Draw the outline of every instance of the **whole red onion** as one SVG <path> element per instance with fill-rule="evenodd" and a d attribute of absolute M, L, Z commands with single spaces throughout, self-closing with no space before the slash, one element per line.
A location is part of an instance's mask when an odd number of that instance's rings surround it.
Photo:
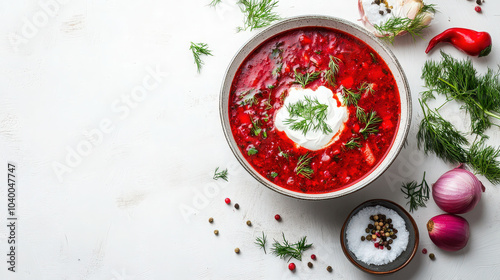
<path fill-rule="evenodd" d="M 462 163 L 460 166 L 445 173 L 432 185 L 432 193 L 435 203 L 444 211 L 454 214 L 460 214 L 470 212 L 477 204 L 481 198 L 481 193 L 484 192 L 484 186 L 474 174 L 465 169 L 464 168 Z"/>
<path fill-rule="evenodd" d="M 459 216 L 451 214 L 443 214 L 434 217 L 429 220 L 427 224 L 427 228 L 430 238 L 436 246 L 442 249 L 449 251 L 457 251 L 465 247 L 468 241 L 470 233 L 469 228 L 469 223 L 463 218 Z"/>

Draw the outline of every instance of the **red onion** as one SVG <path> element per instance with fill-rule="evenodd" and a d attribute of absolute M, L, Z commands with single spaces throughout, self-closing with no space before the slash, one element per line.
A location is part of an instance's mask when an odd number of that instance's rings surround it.
<path fill-rule="evenodd" d="M 444 211 L 454 214 L 460 214 L 469 212 L 475 207 L 481 198 L 481 193 L 485 190 L 483 185 L 474 174 L 465 169 L 464 168 L 462 163 L 460 166 L 443 174 L 432 186 L 432 193 L 435 203 Z"/>
<path fill-rule="evenodd" d="M 436 246 L 442 249 L 449 251 L 457 251 L 465 247 L 468 241 L 470 232 L 469 231 L 469 225 L 467 221 L 462 217 L 450 214 L 443 214 L 434 217 L 429 220 L 427 224 L 427 227 L 430 238 Z"/>

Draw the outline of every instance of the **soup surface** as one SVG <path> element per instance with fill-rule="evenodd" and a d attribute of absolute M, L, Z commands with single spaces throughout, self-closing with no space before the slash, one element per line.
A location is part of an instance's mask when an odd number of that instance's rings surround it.
<path fill-rule="evenodd" d="M 240 150 L 253 168 L 270 181 L 289 190 L 306 193 L 325 193 L 348 187 L 368 174 L 382 161 L 392 144 L 400 119 L 400 101 L 398 89 L 391 71 L 379 55 L 365 43 L 353 36 L 334 29 L 310 27 L 291 30 L 272 37 L 255 49 L 240 66 L 232 83 L 229 100 L 229 116 L 232 133 Z"/>

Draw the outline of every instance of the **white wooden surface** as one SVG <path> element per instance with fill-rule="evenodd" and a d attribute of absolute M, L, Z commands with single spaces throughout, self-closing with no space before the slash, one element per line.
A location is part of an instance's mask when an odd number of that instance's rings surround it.
<path fill-rule="evenodd" d="M 401 181 L 419 180 L 425 170 L 430 183 L 452 167 L 432 156 L 426 157 L 416 149 L 415 132 L 421 114 L 416 101 L 423 84 L 419 77 L 425 59 L 439 57 L 439 51 L 427 56 L 424 52 L 428 39 L 447 28 L 457 26 L 488 31 L 493 37 L 493 52 L 487 57 L 473 60 L 478 69 L 495 68 L 500 61 L 500 1 L 486 1 L 482 14 L 475 13 L 473 1 L 459 0 L 436 1 L 440 12 L 423 39 L 401 38 L 391 47 L 405 70 L 411 86 L 414 104 L 414 117 L 408 145 L 385 175 L 361 191 L 340 199 L 318 202 L 299 201 L 274 193 L 258 183 L 238 164 L 223 136 L 218 113 L 219 86 L 228 63 L 240 46 L 258 31 L 235 33 L 236 27 L 242 25 L 242 15 L 234 0 L 226 0 L 216 9 L 207 6 L 210 0 L 198 1 L 53 1 L 1 1 L 0 6 L 0 167 L 12 162 L 17 165 L 18 185 L 17 273 L 7 271 L 7 228 L 0 225 L 0 279 L 367 279 L 373 277 L 358 270 L 343 256 L 339 241 L 340 228 L 348 212 L 363 201 L 374 198 L 386 198 L 401 204 L 406 203 L 399 189 Z M 414 215 L 420 229 L 421 246 L 436 254 L 437 260 L 433 262 L 420 253 L 401 271 L 383 279 L 495 279 L 500 272 L 498 233 L 500 229 L 499 188 L 484 180 L 487 190 L 477 208 L 465 216 L 472 226 L 470 244 L 461 252 L 449 253 L 436 249 L 424 231 L 427 220 L 441 212 L 432 200 Z M 292 242 L 305 234 L 315 246 L 309 252 L 319 256 L 312 270 L 307 267 L 308 256 L 291 274 L 286 262 L 260 250 L 252 242 L 264 230 L 270 239 L 278 238 L 283 231 Z M 356 1 L 324 0 L 282 0 L 276 10 L 283 17 L 311 14 L 335 16 L 355 22 L 359 18 Z M 190 41 L 207 43 L 213 51 L 214 57 L 207 57 L 201 74 L 197 74 L 189 48 Z M 0 205 L 1 224 L 7 223 L 6 169 L 1 170 Z M 465 129 L 468 123 L 464 112 L 450 105 L 445 111 L 458 126 Z M 229 169 L 229 182 L 211 180 L 217 166 Z M 467 57 L 450 46 L 442 46 L 443 50 L 458 58 Z M 499 145 L 500 133 L 492 128 L 490 143 Z M 239 211 L 224 204 L 225 196 L 240 204 Z M 279 224 L 272 218 L 277 212 L 284 218 Z M 62 167 L 59 178 L 53 166 Z M 325 271 L 328 264 L 334 268 L 332 274 Z M 238 256 L 233 251 L 236 246 L 242 250 Z M 217 238 L 212 232 L 215 228 L 221 232 Z M 214 225 L 207 222 L 209 217 L 215 217 Z M 246 220 L 252 220 L 252 228 L 245 225 Z"/>

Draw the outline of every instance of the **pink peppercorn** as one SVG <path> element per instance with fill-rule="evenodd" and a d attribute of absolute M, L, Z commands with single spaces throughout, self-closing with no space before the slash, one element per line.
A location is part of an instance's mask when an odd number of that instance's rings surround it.
<path fill-rule="evenodd" d="M 232 201 L 228 198 L 225 198 L 225 202 L 226 204 L 230 204 L 231 202 Z"/>
<path fill-rule="evenodd" d="M 311 257 L 312 260 L 316 260 L 316 255 L 314 254 L 312 254 Z"/>
<path fill-rule="evenodd" d="M 427 250 L 425 247 L 423 250 L 422 248 L 422 253 L 425 254 L 427 254 Z"/>
<path fill-rule="evenodd" d="M 274 216 L 275 220 L 280 221 L 281 220 L 281 216 L 278 214 L 277 214 Z"/>
<path fill-rule="evenodd" d="M 477 13 L 481 13 L 482 12 L 482 8 L 480 6 L 476 6 L 475 9 L 475 10 Z"/>
<path fill-rule="evenodd" d="M 296 267 L 297 266 L 293 263 L 290 263 L 288 266 L 288 268 L 292 271 L 294 271 Z"/>

